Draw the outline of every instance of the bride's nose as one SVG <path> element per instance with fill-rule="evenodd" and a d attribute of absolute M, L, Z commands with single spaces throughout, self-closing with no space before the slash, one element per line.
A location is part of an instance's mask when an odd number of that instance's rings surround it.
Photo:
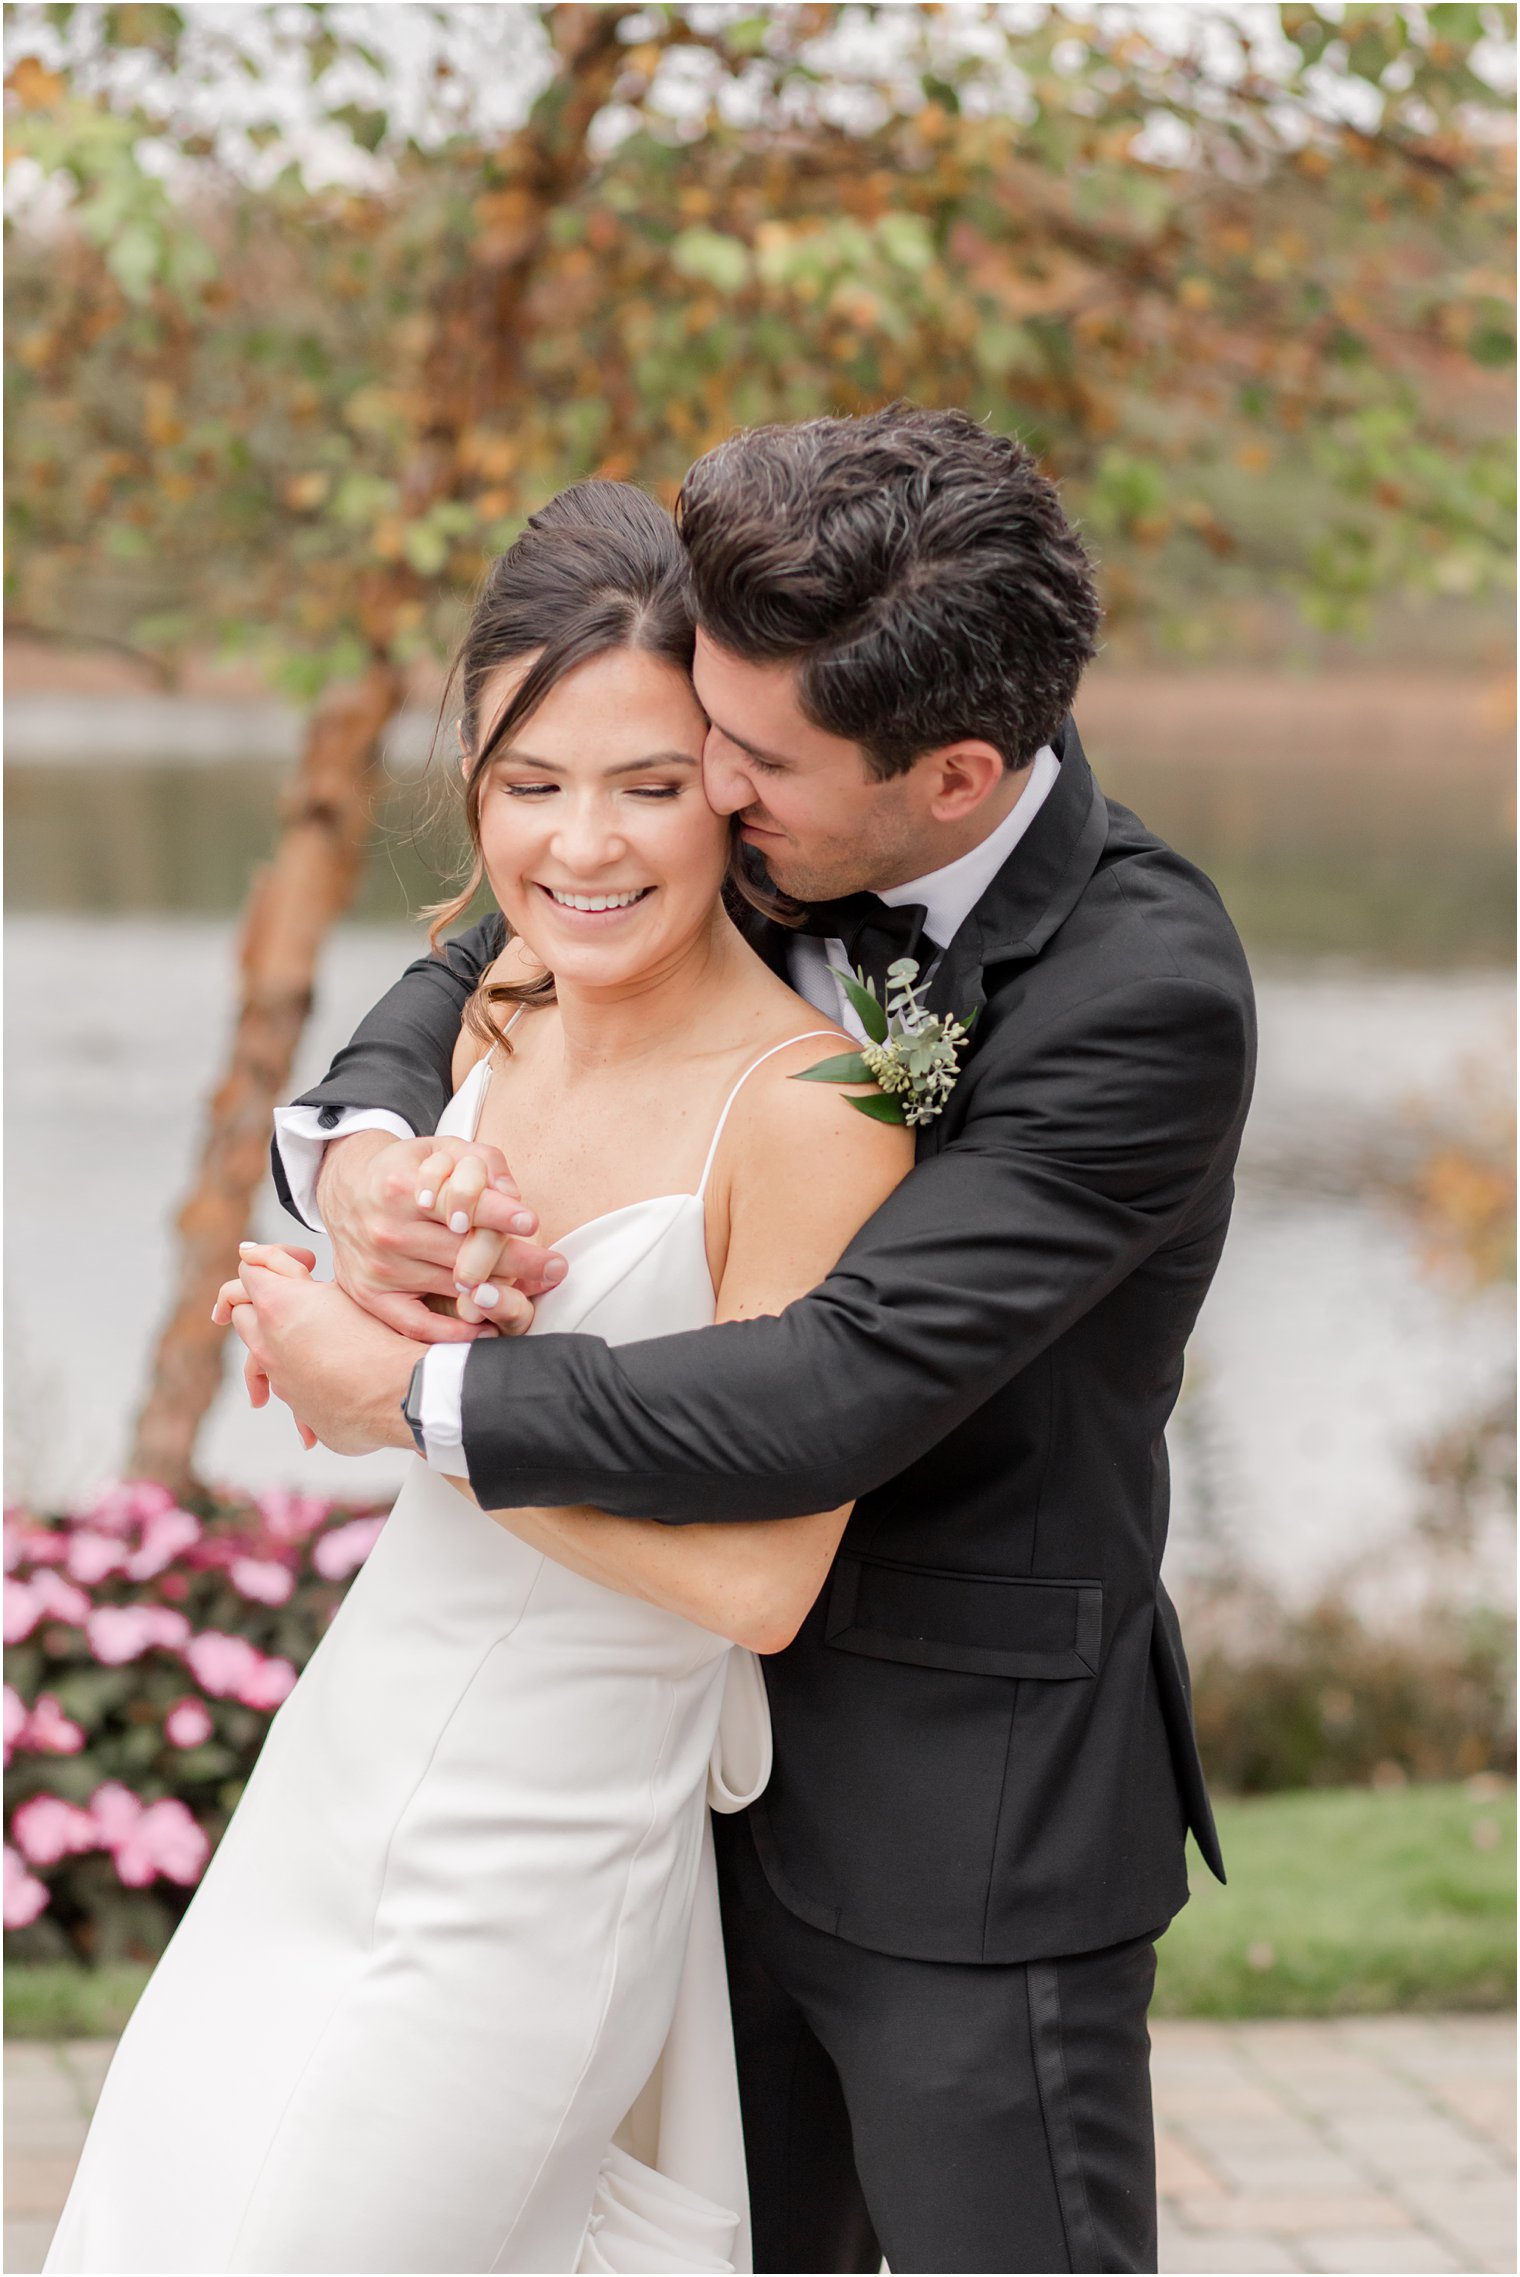
<path fill-rule="evenodd" d="M 626 850 L 626 838 L 602 800 L 570 797 L 560 802 L 550 851 L 570 874 L 587 878 L 622 858 Z"/>

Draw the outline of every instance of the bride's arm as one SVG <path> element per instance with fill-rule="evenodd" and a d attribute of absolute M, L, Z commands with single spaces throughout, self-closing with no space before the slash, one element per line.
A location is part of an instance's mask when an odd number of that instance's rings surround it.
<path fill-rule="evenodd" d="M 861 1116 L 834 1085 L 797 1084 L 789 1078 L 827 1053 L 816 1039 L 778 1057 L 741 1092 L 720 1159 L 717 1216 L 727 1202 L 728 1236 L 718 1292 L 718 1321 L 778 1313 L 831 1272 L 851 1238 L 912 1165 L 912 1134 Z M 775 1652 L 791 1641 L 828 1573 L 851 1506 L 793 1519 L 671 1528 L 656 1521 L 613 1518 L 591 1509 L 519 1509 L 489 1513 L 497 1522 L 558 1562 L 610 1588 L 653 1602 L 758 1652 Z"/>

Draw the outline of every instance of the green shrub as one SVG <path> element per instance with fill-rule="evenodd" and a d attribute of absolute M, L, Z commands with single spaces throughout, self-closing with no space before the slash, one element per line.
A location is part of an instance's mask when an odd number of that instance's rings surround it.
<path fill-rule="evenodd" d="M 1208 1643 L 1193 1659 L 1194 1711 L 1202 1755 L 1211 1782 L 1223 1793 L 1247 1795 L 1319 1787 L 1458 1779 L 1487 1771 L 1513 1777 L 1516 1761 L 1513 1628 L 1501 1616 L 1432 1613 L 1418 1631 L 1390 1634 L 1368 1629 L 1344 1606 L 1331 1602 L 1297 1616 L 1258 1606 L 1247 1649 L 1237 1641 Z"/>

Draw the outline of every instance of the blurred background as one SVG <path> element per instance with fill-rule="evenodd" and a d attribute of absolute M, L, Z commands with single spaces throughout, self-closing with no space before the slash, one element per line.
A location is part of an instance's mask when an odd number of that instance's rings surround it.
<path fill-rule="evenodd" d="M 76 2071 L 23 2076 L 22 2140 L 51 2096 L 77 2120 L 93 2092 L 89 2050 L 119 2025 L 230 1811 L 264 1728 L 372 1539 L 398 1465 L 303 1454 L 287 1419 L 251 1414 L 208 1311 L 242 1234 L 289 1238 L 263 1172 L 270 1107 L 303 1086 L 410 955 L 462 851 L 435 742 L 445 662 L 483 564 L 558 487 L 593 472 L 638 480 L 670 502 L 692 457 L 738 425 L 913 400 L 964 406 L 1039 453 L 1098 560 L 1108 624 L 1076 716 L 1100 782 L 1215 877 L 1248 945 L 1260 988 L 1263 1059 L 1232 1234 L 1171 1435 L 1177 1494 L 1167 1576 L 1192 1640 L 1200 1733 L 1224 1813 L 1231 1889 L 1202 1888 L 1163 1948 L 1160 2014 L 1224 2020 L 1498 2012 L 1513 1995 L 1513 9 L 1477 6 L 423 6 L 11 6 L 6 10 L 6 1148 L 7 2026 Z M 1417 2114 L 1423 2143 L 1454 2130 L 1428 2204 L 1407 2198 L 1411 2154 L 1320 2146 L 1315 2220 L 1283 2225 L 1282 2111 L 1231 2152 L 1183 2110 L 1201 2056 L 1179 2027 L 1165 2268 L 1510 2268 L 1502 2081 L 1480 2034 L 1472 2077 Z M 59 2173 L 23 2184 L 10 2267 L 35 2267 Z M 1226 2218 L 1208 2194 L 1254 2187 L 1279 2205 Z"/>

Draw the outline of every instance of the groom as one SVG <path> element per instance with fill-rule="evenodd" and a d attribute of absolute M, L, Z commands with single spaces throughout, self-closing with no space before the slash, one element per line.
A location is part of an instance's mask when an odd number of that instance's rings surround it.
<path fill-rule="evenodd" d="M 461 1005 L 502 939 L 497 918 L 407 972 L 283 1129 L 282 1194 L 314 1191 L 359 1312 L 306 1283 L 256 1272 L 254 1360 L 331 1445 L 412 1444 L 495 1507 L 578 1504 L 667 1522 L 772 1520 L 856 1500 L 833 1573 L 795 1642 L 765 1663 L 777 1749 L 770 1789 L 747 1814 L 716 1826 L 760 2270 L 1110 2271 L 1155 2269 L 1155 2193 L 1146 2024 L 1156 1938 L 1186 1899 L 1185 1832 L 1220 1874 L 1176 1617 L 1158 1576 L 1169 1510 L 1164 1428 L 1180 1388 L 1183 1350 L 1222 1251 L 1255 1052 L 1251 987 L 1238 941 L 1210 883 L 1100 792 L 1067 715 L 1098 626 L 1090 568 L 1053 492 L 1021 446 L 956 413 L 898 408 L 736 436 L 695 465 L 680 500 L 699 623 L 695 684 L 710 719 L 705 786 L 785 894 L 809 905 L 805 931 L 757 920 L 756 947 L 831 1019 L 843 1016 L 830 962 L 882 973 L 906 951 L 932 975 L 930 1005 L 979 1019 L 949 1104 L 920 1131 L 918 1165 L 819 1288 L 781 1315 L 613 1348 L 576 1335 L 415 1346 L 382 1325 L 429 1288 L 453 1294 L 457 1237 L 415 1207 L 416 1173 L 446 1096 Z M 517 1238 L 510 1267 L 480 1302 L 506 1324 L 553 1275 L 499 1157 L 455 1173 L 476 1227 Z"/>

